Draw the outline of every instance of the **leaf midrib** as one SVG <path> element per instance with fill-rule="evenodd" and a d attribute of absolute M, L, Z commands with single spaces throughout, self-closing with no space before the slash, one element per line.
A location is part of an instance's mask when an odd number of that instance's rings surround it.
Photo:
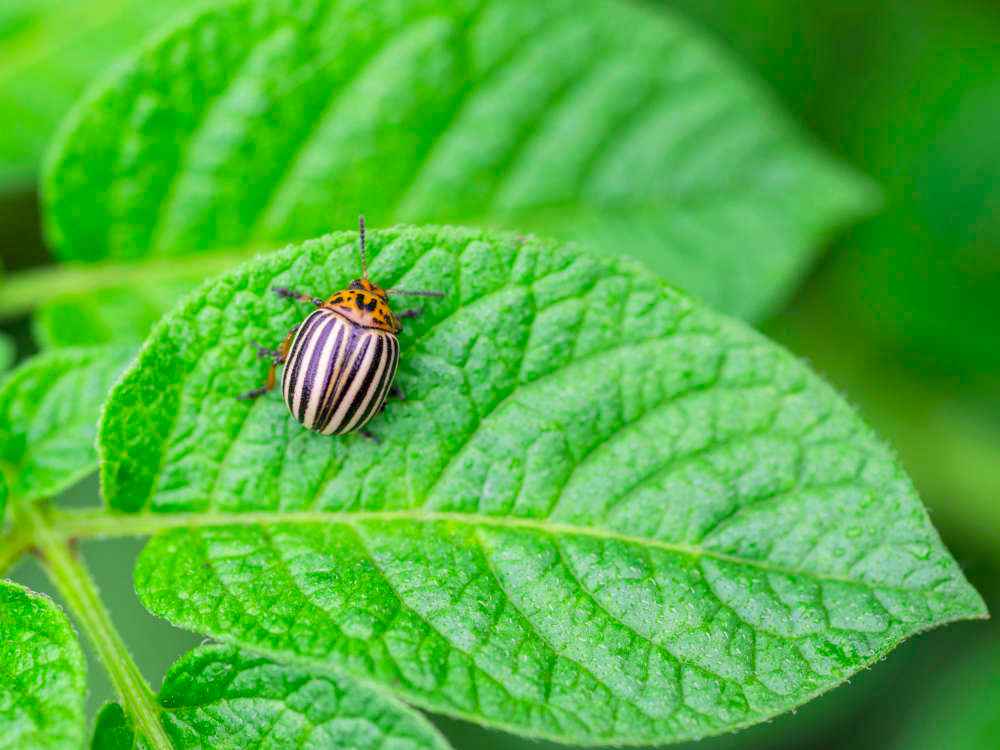
<path fill-rule="evenodd" d="M 696 545 L 631 535 L 604 528 L 582 526 L 543 519 L 480 515 L 469 513 L 415 510 L 371 511 L 224 512 L 212 511 L 200 513 L 112 513 L 102 510 L 69 511 L 54 511 L 52 524 L 56 531 L 69 538 L 105 538 L 152 535 L 167 530 L 233 526 L 262 526 L 312 524 L 339 524 L 351 527 L 368 522 L 450 523 L 477 528 L 481 527 L 532 531 L 558 538 L 575 536 L 617 542 L 684 555 L 695 559 L 704 558 L 757 569 L 767 573 L 808 578 L 817 581 L 834 582 L 888 591 L 931 593 L 927 588 L 898 586 L 870 582 L 846 576 L 790 567 L 710 549 Z"/>

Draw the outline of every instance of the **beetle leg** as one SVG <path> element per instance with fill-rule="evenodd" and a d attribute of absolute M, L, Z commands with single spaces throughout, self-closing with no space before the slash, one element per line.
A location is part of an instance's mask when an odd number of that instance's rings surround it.
<path fill-rule="evenodd" d="M 295 325 L 289 332 L 277 350 L 272 350 L 255 343 L 258 348 L 258 358 L 265 358 L 270 357 L 272 361 L 265 385 L 240 394 L 237 398 L 241 400 L 250 400 L 255 399 L 272 390 L 276 384 L 276 368 L 285 363 L 293 337 L 299 326 Z"/>
<path fill-rule="evenodd" d="M 279 350 L 266 347 L 254 341 L 253 343 L 257 348 L 257 355 L 259 359 L 270 359 L 275 362 L 277 362 L 281 355 Z"/>
<path fill-rule="evenodd" d="M 301 324 L 297 324 L 289 331 L 278 350 L 278 355 L 280 359 L 280 364 L 284 364 L 290 349 L 293 337 L 298 330 Z"/>
<path fill-rule="evenodd" d="M 265 385 L 240 394 L 237 397 L 238 400 L 253 400 L 267 393 L 270 389 Z"/>
<path fill-rule="evenodd" d="M 325 300 L 282 287 L 274 287 L 273 290 L 278 297 L 285 298 L 295 299 L 299 301 L 309 302 L 318 307 L 324 304 Z"/>
<path fill-rule="evenodd" d="M 404 310 L 397 314 L 397 317 L 401 319 L 415 318 L 422 314 L 422 309 L 408 309 Z"/>
<path fill-rule="evenodd" d="M 359 434 L 365 438 L 371 441 L 377 445 L 381 444 L 382 439 L 370 431 L 364 428 L 359 430 Z"/>
<path fill-rule="evenodd" d="M 258 349 L 258 358 L 263 359 L 271 359 L 274 365 L 281 365 L 285 363 L 290 347 L 292 338 L 300 326 L 298 324 L 291 329 L 282 343 L 277 349 L 272 349 L 259 344 L 256 341 L 252 342 Z"/>
<path fill-rule="evenodd" d="M 391 396 L 397 399 L 402 400 L 406 400 L 406 395 L 402 388 L 397 384 L 393 383 L 391 387 L 389 392 Z"/>
<path fill-rule="evenodd" d="M 248 391 L 236 397 L 240 400 L 253 400 L 269 392 L 275 387 L 276 381 L 276 372 L 277 362 L 273 362 L 269 368 L 266 383 L 265 385 Z"/>

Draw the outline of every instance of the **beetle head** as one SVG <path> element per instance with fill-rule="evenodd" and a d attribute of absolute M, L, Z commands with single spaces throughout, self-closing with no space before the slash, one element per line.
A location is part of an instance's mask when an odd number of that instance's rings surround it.
<path fill-rule="evenodd" d="M 349 290 L 364 291 L 381 298 L 385 302 L 388 298 L 386 291 L 371 281 L 366 276 L 352 281 L 349 286 Z"/>

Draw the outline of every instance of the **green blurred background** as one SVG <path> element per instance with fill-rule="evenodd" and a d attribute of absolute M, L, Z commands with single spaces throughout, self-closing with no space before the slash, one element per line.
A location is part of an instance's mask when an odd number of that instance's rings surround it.
<path fill-rule="evenodd" d="M 900 452 L 946 542 L 994 612 L 1000 604 L 1000 4 L 983 0 L 843 0 L 837 3 L 784 0 L 648 0 L 678 9 L 719 39 L 772 86 L 785 106 L 831 151 L 880 183 L 886 203 L 877 217 L 836 239 L 790 305 L 762 327 L 828 378 Z M 1000 748 L 1000 628 L 992 622 L 960 624 L 911 640 L 870 671 L 797 712 L 737 735 L 699 744 L 700 748 Z M 148 678 L 156 685 L 167 666 L 197 640 L 153 619 L 139 605 L 132 591 L 131 564 L 141 542 L 92 542 L 83 548 L 122 631 Z M 31 179 L 9 179 L 0 188 L 0 259 L 7 270 L 47 263 Z M 441 724 L 458 748 L 546 748 L 449 721 Z M 1 331 L 13 337 L 19 359 L 34 351 L 27 319 L 4 321 Z M 98 664 L 92 664 L 92 709 L 112 695 Z M 28 561 L 13 576 L 39 590 L 50 590 L 39 570 Z M 93 503 L 97 483 L 91 480 L 69 493 L 68 503 Z M 17 20 L 17 0 L 0 10 L 0 31 Z M 67 81 L 68 98 L 76 82 Z"/>

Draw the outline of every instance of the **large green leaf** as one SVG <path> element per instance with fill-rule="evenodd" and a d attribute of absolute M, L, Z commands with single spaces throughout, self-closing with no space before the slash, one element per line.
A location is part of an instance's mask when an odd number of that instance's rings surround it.
<path fill-rule="evenodd" d="M 8 474 L 11 494 L 22 500 L 54 495 L 97 468 L 94 441 L 102 402 L 111 385 L 133 354 L 134 349 L 118 347 L 97 347 L 63 350 L 37 356 L 27 361 L 0 384 L 0 470 Z"/>
<path fill-rule="evenodd" d="M 175 748 L 251 749 L 322 748 L 326 750 L 448 750 L 449 745 L 422 716 L 386 695 L 334 674 L 285 665 L 226 646 L 204 646 L 183 657 L 171 668 L 164 681 L 158 701 L 164 707 L 163 724 Z M 134 736 L 119 705 L 110 705 L 101 710 L 92 744 L 93 750 L 128 750 L 134 746 Z"/>
<path fill-rule="evenodd" d="M 195 5 L 195 0 L 159 0 L 153 3 L 134 0 L 5 0 L 0 7 L 0 110 L 9 126 L 0 129 L 0 189 L 13 184 L 32 184 L 40 158 L 58 122 L 90 81 L 153 29 L 183 8 Z"/>
<path fill-rule="evenodd" d="M 743 325 L 701 307 L 641 270 L 535 239 L 469 230 L 400 228 L 371 236 L 372 276 L 387 285 L 444 289 L 403 333 L 399 381 L 408 396 L 371 424 L 379 444 L 356 435 L 334 440 L 307 432 L 290 418 L 276 393 L 250 404 L 234 398 L 265 375 L 249 340 L 275 341 L 307 312 L 268 291 L 279 284 L 319 295 L 343 286 L 355 270 L 354 233 L 337 234 L 255 260 L 205 287 L 164 319 L 108 401 L 99 438 L 105 496 L 115 509 L 156 511 L 133 521 L 150 530 L 186 526 L 153 538 L 139 560 L 135 585 L 146 607 L 176 624 L 303 664 L 331 665 L 382 684 L 416 704 L 515 732 L 581 743 L 666 742 L 738 728 L 792 708 L 880 658 L 906 636 L 951 619 L 984 615 L 984 605 L 941 544 L 905 475 L 890 453 L 835 393 L 787 353 Z"/>
<path fill-rule="evenodd" d="M 86 689 L 85 661 L 77 639 L 65 615 L 50 599 L 6 580 L 0 582 L 0 748 L 7 750 L 76 750 L 83 745 L 85 723 L 84 700 Z"/>
<path fill-rule="evenodd" d="M 100 87 L 77 109 L 55 146 L 45 183 L 48 231 L 59 254 L 68 259 L 138 258 L 302 239 L 352 224 L 362 209 L 377 226 L 402 221 L 484 222 L 581 238 L 604 251 L 631 254 L 725 311 L 755 319 L 776 307 L 808 263 L 815 245 L 835 227 L 870 207 L 872 195 L 866 184 L 822 155 L 778 110 L 774 102 L 717 50 L 670 14 L 619 0 L 421 0 L 405 4 L 377 0 L 359 8 L 346 0 L 293 4 L 278 0 L 246 0 L 211 9 L 166 34 Z"/>

